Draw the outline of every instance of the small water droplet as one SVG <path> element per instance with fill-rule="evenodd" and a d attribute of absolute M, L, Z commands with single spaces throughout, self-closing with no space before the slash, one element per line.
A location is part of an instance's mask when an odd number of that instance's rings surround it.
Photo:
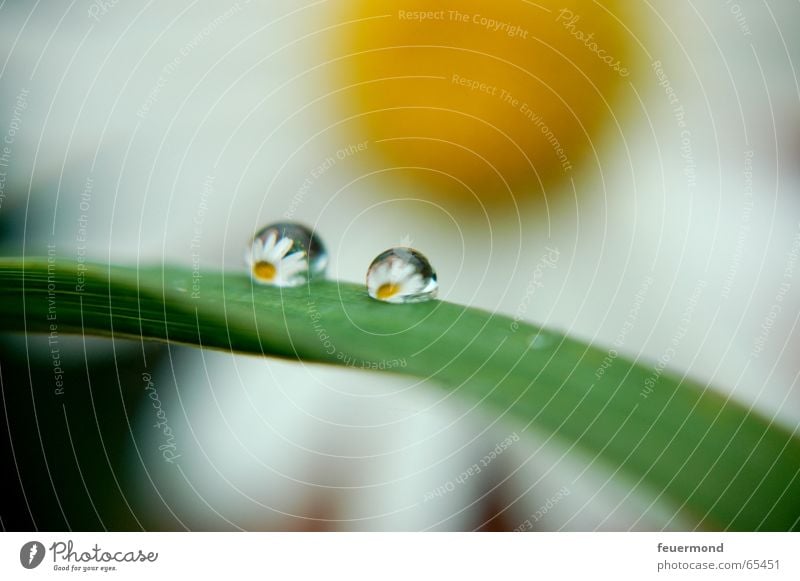
<path fill-rule="evenodd" d="M 367 285 L 369 296 L 375 299 L 391 303 L 409 303 L 422 302 L 434 299 L 438 292 L 438 285 L 436 273 L 425 256 L 416 250 L 405 247 L 398 247 L 387 250 L 376 257 L 371 264 L 367 272 Z"/>
<path fill-rule="evenodd" d="M 555 339 L 551 334 L 541 331 L 535 335 L 531 337 L 529 344 L 534 349 L 541 349 L 546 348 L 554 344 Z"/>
<path fill-rule="evenodd" d="M 292 287 L 304 284 L 310 279 L 320 278 L 324 275 L 328 260 L 328 255 L 320 239 L 312 230 L 301 224 L 284 222 L 269 225 L 257 232 L 246 251 L 245 256 L 253 281 L 259 284 L 283 287 Z"/>

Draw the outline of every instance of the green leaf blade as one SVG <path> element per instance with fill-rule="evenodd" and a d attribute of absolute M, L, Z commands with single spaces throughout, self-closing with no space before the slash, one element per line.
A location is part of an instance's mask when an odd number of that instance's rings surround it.
<path fill-rule="evenodd" d="M 604 367 L 606 352 L 556 333 L 486 312 L 440 301 L 408 305 L 390 305 L 371 300 L 361 286 L 331 281 L 316 282 L 306 287 L 287 289 L 254 286 L 242 273 L 206 273 L 194 280 L 190 269 L 175 267 L 134 268 L 91 264 L 80 266 L 62 261 L 48 264 L 47 259 L 0 260 L 0 314 L 3 330 L 47 333 L 54 323 L 58 331 L 170 341 L 238 352 L 387 370 L 435 380 L 458 395 L 492 406 L 495 411 L 554 435 L 625 477 L 626 482 L 656 491 L 673 505 L 689 512 L 702 528 L 740 530 L 797 530 L 800 516 L 800 440 L 792 433 L 712 390 L 663 373 L 652 386 L 653 369 L 620 356 Z"/>

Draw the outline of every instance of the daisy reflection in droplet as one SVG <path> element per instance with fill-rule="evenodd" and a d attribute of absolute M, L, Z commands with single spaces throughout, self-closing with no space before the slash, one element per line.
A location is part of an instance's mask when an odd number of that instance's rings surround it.
<path fill-rule="evenodd" d="M 387 250 L 374 259 L 367 272 L 367 286 L 369 295 L 378 300 L 391 303 L 407 303 L 422 302 L 434 299 L 438 292 L 438 284 L 436 274 L 426 257 L 419 252 L 410 248 L 401 247 Z"/>
<path fill-rule="evenodd" d="M 292 287 L 304 284 L 313 276 L 321 276 L 324 272 L 327 262 L 327 255 L 320 241 L 311 230 L 302 225 L 289 223 L 279 223 L 268 226 L 260 231 L 253 239 L 245 255 L 245 259 L 250 269 L 252 279 L 259 284 L 283 287 Z"/>

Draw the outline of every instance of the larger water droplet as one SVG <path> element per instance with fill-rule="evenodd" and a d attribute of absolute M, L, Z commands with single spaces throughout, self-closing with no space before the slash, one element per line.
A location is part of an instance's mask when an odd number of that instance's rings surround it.
<path fill-rule="evenodd" d="M 377 256 L 371 264 L 367 272 L 367 285 L 369 295 L 375 299 L 391 303 L 409 303 L 422 302 L 434 299 L 438 292 L 438 286 L 437 277 L 427 258 L 419 252 L 410 248 L 400 247 L 390 249 Z"/>
<path fill-rule="evenodd" d="M 319 238 L 312 230 L 301 224 L 287 222 L 268 225 L 256 234 L 245 253 L 245 259 L 250 269 L 251 279 L 259 284 L 283 287 L 292 287 L 304 284 L 311 279 L 324 276 L 328 260 L 328 256 L 324 246 Z"/>

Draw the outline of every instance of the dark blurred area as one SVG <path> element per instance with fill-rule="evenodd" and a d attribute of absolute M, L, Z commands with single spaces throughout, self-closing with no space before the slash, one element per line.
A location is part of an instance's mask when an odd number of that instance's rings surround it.
<path fill-rule="evenodd" d="M 52 348 L 47 336 L 2 333 L 0 339 L 0 465 L 4 466 L 3 493 L 0 497 L 0 522 L 6 531 L 48 531 L 141 530 L 149 524 L 143 520 L 142 499 L 132 496 L 119 478 L 132 468 L 125 452 L 133 435 L 130 419 L 145 405 L 139 370 L 159 365 L 166 353 L 166 348 L 156 344 L 60 335 Z M 22 256 L 24 242 L 29 254 L 45 254 L 46 230 L 35 223 L 27 228 L 23 207 L 4 207 L 0 217 L 0 255 Z M 38 196 L 28 210 L 34 215 L 47 216 L 37 204 Z"/>

